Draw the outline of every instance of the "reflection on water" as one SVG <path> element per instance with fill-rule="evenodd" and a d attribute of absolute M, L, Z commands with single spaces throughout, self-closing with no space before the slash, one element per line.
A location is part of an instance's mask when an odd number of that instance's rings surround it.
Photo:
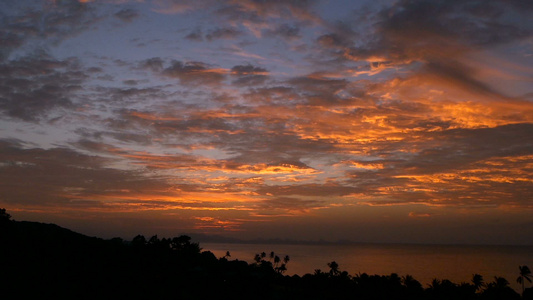
<path fill-rule="evenodd" d="M 397 273 L 402 276 L 408 274 L 413 276 L 425 286 L 434 278 L 447 279 L 457 283 L 464 282 L 470 282 L 474 273 L 482 274 L 486 283 L 492 281 L 496 275 L 506 278 L 515 290 L 520 290 L 519 286 L 516 282 L 519 272 L 518 265 L 525 265 L 533 267 L 533 246 L 468 246 L 373 244 L 347 245 L 278 245 L 201 243 L 202 249 L 211 251 L 218 257 L 224 256 L 227 250 L 231 252 L 231 258 L 253 262 L 254 254 L 273 251 L 280 257 L 289 255 L 291 259 L 287 266 L 287 275 L 313 273 L 315 269 L 328 270 L 327 263 L 335 260 L 339 265 L 340 270 L 347 271 L 352 275 L 359 273 L 386 275 L 393 273 Z"/>

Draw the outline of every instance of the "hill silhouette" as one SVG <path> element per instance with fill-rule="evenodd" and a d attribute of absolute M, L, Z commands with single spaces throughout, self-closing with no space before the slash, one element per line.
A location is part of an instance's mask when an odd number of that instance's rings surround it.
<path fill-rule="evenodd" d="M 314 274 L 288 276 L 282 275 L 290 265 L 288 256 L 282 260 L 272 252 L 269 257 L 265 253 L 257 254 L 253 263 L 229 259 L 231 254 L 218 258 L 211 252 L 203 250 L 186 235 L 170 238 L 136 236 L 130 242 L 117 238 L 107 240 L 83 235 L 53 224 L 10 220 L 4 209 L 0 214 L 1 293 L 3 299 L 35 299 L 39 298 L 74 299 L 361 299 L 375 300 L 384 299 L 488 299 L 521 299 L 520 295 L 509 287 L 509 282 L 503 278 L 495 278 L 493 282 L 484 283 L 481 275 L 475 275 L 471 283 L 453 283 L 446 279 L 440 280 L 436 279 L 425 289 L 413 276 L 357 274 L 351 277 L 348 272 L 340 270 L 336 262 L 330 262 L 328 271 L 315 270 Z M 524 294 L 524 299 L 532 299 L 532 291 L 529 287 Z"/>

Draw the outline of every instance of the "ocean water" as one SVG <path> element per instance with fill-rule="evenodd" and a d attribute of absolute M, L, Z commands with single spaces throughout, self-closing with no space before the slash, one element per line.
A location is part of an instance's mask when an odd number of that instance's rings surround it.
<path fill-rule="evenodd" d="M 426 287 L 434 278 L 450 280 L 455 283 L 470 282 L 473 274 L 477 273 L 483 276 L 485 282 L 493 281 L 495 276 L 503 277 L 507 279 L 515 290 L 520 291 L 521 287 L 517 284 L 516 280 L 519 274 L 518 265 L 526 265 L 533 269 L 533 246 L 503 246 L 427 245 L 373 244 L 341 245 L 319 245 L 243 244 L 202 243 L 201 247 L 205 250 L 211 251 L 218 257 L 224 256 L 226 251 L 230 251 L 231 259 L 236 259 L 252 262 L 256 253 L 267 252 L 267 257 L 272 250 L 281 258 L 288 254 L 290 258 L 285 275 L 313 273 L 315 269 L 329 271 L 327 263 L 333 261 L 338 262 L 340 271 L 346 271 L 351 275 L 362 273 L 384 275 L 395 273 L 401 276 L 409 274 L 419 281 Z"/>

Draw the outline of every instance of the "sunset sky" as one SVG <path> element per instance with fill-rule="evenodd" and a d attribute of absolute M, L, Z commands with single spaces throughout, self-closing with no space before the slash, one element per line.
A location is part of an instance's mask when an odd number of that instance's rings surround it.
<path fill-rule="evenodd" d="M 519 0 L 351 1 L 267 0 L 104 0 L 100 1 L 26 0 L 0 2 L 0 203 L 15 219 L 54 223 L 85 234 L 108 238 L 119 236 L 129 240 L 137 234 L 167 236 L 205 234 L 244 239 L 268 238 L 368 242 L 521 244 L 533 244 L 533 1 Z"/>

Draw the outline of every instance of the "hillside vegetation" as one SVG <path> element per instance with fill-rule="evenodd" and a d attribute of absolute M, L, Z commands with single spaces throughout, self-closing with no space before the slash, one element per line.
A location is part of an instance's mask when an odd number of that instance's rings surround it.
<path fill-rule="evenodd" d="M 506 300 L 521 299 L 520 295 L 509 287 L 509 282 L 503 278 L 497 278 L 485 284 L 481 275 L 474 275 L 471 283 L 454 283 L 447 280 L 435 280 L 425 288 L 412 276 L 359 274 L 351 276 L 334 262 L 329 262 L 330 271 L 316 270 L 314 274 L 287 276 L 283 273 L 290 265 L 288 256 L 282 261 L 272 253 L 273 260 L 263 253 L 256 255 L 253 263 L 230 259 L 230 253 L 220 259 L 208 251 L 204 251 L 187 236 L 167 238 L 137 236 L 128 242 L 118 238 L 107 240 L 86 236 L 52 224 L 12 221 L 3 209 L 0 224 L 0 252 L 2 260 L 2 299 L 213 299 L 408 299 L 499 299 Z M 532 299 L 531 289 L 527 289 L 523 298 Z"/>

